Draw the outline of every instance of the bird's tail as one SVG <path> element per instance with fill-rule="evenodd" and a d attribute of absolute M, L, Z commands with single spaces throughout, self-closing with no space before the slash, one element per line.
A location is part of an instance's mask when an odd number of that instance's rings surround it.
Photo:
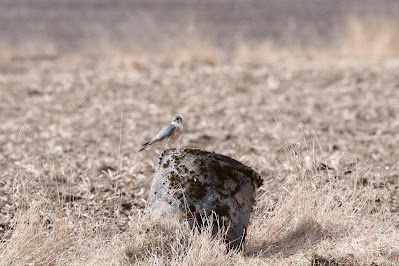
<path fill-rule="evenodd" d="M 146 149 L 150 146 L 157 142 L 157 141 L 152 140 L 147 142 L 143 144 L 142 143 L 142 147 L 138 150 L 138 152 L 142 151 Z"/>
<path fill-rule="evenodd" d="M 150 141 L 149 141 L 145 143 L 144 143 L 140 149 L 137 151 L 139 152 L 144 150 L 149 147 L 149 145 Z"/>

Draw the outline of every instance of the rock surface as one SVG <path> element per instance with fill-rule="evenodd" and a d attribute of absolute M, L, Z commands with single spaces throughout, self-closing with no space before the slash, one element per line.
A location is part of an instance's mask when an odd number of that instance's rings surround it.
<path fill-rule="evenodd" d="M 203 216 L 213 216 L 214 227 L 213 234 L 217 233 L 219 227 L 224 232 L 226 241 L 230 248 L 238 247 L 244 241 L 252 207 L 255 201 L 256 189 L 263 184 L 259 175 L 249 167 L 229 157 L 212 152 L 187 148 L 185 149 L 167 149 L 161 156 L 153 180 L 147 202 L 146 211 L 147 215 L 160 215 L 164 217 L 172 217 L 188 221 L 191 226 L 203 224 Z"/>

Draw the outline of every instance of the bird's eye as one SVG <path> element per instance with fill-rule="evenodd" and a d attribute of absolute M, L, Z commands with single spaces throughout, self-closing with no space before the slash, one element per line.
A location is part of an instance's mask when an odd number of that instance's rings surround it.
<path fill-rule="evenodd" d="M 173 121 L 175 121 L 181 123 L 182 122 L 182 118 L 180 116 L 176 116 Z"/>

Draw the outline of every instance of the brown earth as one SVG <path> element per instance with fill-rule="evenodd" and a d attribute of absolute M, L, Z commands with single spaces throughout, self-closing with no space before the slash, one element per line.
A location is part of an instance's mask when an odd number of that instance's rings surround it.
<path fill-rule="evenodd" d="M 87 67 L 80 62 L 73 70 L 60 68 L 66 62 L 59 62 L 54 65 L 43 62 L 26 62 L 21 72 L 1 73 L 1 127 L 0 131 L 1 201 L 1 233 L 4 242 L 11 237 L 15 224 L 12 220 L 17 210 L 24 210 L 37 205 L 50 224 L 55 217 L 73 218 L 94 231 L 101 223 L 101 233 L 108 237 L 127 230 L 130 217 L 143 209 L 158 156 L 162 150 L 154 149 L 136 153 L 141 144 L 152 137 L 176 114 L 183 116 L 185 132 L 177 144 L 182 147 L 198 147 L 231 156 L 251 166 L 261 174 L 265 181 L 262 189 L 269 197 L 267 201 L 279 201 L 283 188 L 289 190 L 296 188 L 291 176 L 295 171 L 290 164 L 290 155 L 300 156 L 300 164 L 313 179 L 311 185 L 319 190 L 328 191 L 331 185 L 348 184 L 366 188 L 371 212 L 379 213 L 382 207 L 392 217 L 398 215 L 398 151 L 397 147 L 399 127 L 399 64 L 381 64 L 338 67 L 309 63 L 300 65 L 280 63 L 257 66 L 201 66 L 194 68 L 164 68 L 160 67 L 136 68 L 132 64 L 122 67 Z M 339 192 L 334 200 L 339 201 Z"/>

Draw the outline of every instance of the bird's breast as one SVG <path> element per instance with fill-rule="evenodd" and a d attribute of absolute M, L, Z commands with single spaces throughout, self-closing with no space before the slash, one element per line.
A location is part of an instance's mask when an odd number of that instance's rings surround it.
<path fill-rule="evenodd" d="M 164 141 L 172 144 L 173 144 L 182 133 L 183 132 L 183 128 L 180 126 L 176 126 L 175 130 L 173 132 L 170 137 L 169 137 Z"/>

